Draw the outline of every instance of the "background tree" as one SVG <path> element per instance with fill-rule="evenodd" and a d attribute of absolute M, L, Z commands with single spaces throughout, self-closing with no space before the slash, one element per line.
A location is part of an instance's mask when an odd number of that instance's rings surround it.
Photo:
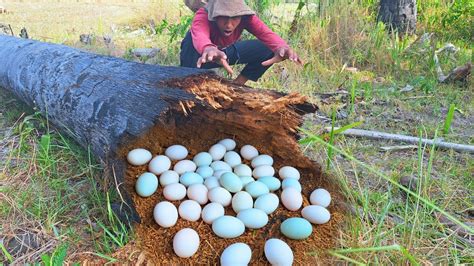
<path fill-rule="evenodd" d="M 413 33 L 416 29 L 417 13 L 416 0 L 381 0 L 380 5 L 378 16 L 378 20 L 381 21 L 391 29 L 395 29 L 402 33 L 402 32 Z"/>

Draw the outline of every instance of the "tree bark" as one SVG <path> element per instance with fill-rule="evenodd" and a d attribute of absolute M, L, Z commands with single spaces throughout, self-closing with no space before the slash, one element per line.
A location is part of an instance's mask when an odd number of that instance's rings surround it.
<path fill-rule="evenodd" d="M 378 16 L 378 20 L 381 21 L 391 29 L 395 29 L 401 33 L 412 33 L 416 30 L 417 12 L 416 4 L 416 0 L 381 0 L 380 5 Z"/>
<path fill-rule="evenodd" d="M 11 91 L 24 102 L 42 112 L 50 121 L 84 147 L 89 148 L 106 170 L 106 176 L 113 179 L 118 189 L 124 181 L 126 164 L 122 153 L 126 142 L 137 139 L 158 126 L 160 132 L 180 126 L 176 123 L 192 123 L 198 119 L 182 122 L 192 108 L 198 112 L 206 112 L 199 119 L 206 121 L 215 119 L 222 125 L 229 125 L 228 131 L 239 132 L 243 128 L 251 128 L 251 132 L 264 136 L 275 134 L 270 140 L 280 136 L 293 134 L 300 122 L 300 114 L 316 110 L 313 106 L 304 102 L 303 98 L 288 96 L 272 91 L 237 87 L 231 84 L 221 85 L 220 79 L 211 72 L 197 69 L 141 64 L 117 58 L 98 55 L 81 51 L 65 46 L 0 35 L 0 87 Z M 127 207 L 119 206 L 115 210 L 122 220 L 138 220 L 127 192 L 118 190 Z M 187 89 L 179 85 L 184 81 L 197 77 L 206 82 L 203 91 L 194 83 L 192 88 Z M 179 142 L 179 134 L 169 130 L 171 136 Z M 248 123 L 242 118 L 253 119 L 258 123 Z M 267 131 L 256 132 L 261 126 Z M 196 124 L 197 130 L 202 125 Z"/>

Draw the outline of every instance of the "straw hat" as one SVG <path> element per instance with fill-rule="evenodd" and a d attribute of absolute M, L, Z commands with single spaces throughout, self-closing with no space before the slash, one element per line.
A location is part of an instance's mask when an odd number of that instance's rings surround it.
<path fill-rule="evenodd" d="M 255 12 L 248 7 L 243 0 L 210 0 L 206 6 L 208 13 L 208 18 L 210 21 L 214 21 L 216 17 L 221 16 L 232 17 L 250 15 L 255 15 Z"/>

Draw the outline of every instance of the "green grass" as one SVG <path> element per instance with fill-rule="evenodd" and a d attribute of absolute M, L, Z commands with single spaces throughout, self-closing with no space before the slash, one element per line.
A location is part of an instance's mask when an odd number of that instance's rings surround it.
<path fill-rule="evenodd" d="M 467 211 L 473 208 L 472 201 L 474 162 L 472 155 L 420 145 L 413 151 L 380 152 L 377 147 L 399 144 L 392 142 L 350 138 L 323 131 L 326 126 L 348 126 L 430 138 L 440 135 L 447 141 L 474 145 L 474 92 L 471 79 L 467 84 L 438 84 L 432 53 L 449 41 L 461 49 L 456 55 L 439 55 L 441 66 L 445 72 L 473 60 L 472 46 L 465 32 L 472 32 L 462 6 L 446 0 L 418 1 L 418 36 L 403 36 L 387 32 L 384 26 L 376 21 L 377 1 L 357 1 L 339 0 L 327 2 L 320 14 L 316 4 L 303 8 L 299 26 L 288 41 L 302 57 L 305 64 L 301 67 L 285 62 L 272 67 L 261 80 L 250 86 L 287 92 L 301 92 L 319 106 L 318 116 L 325 116 L 327 120 L 306 121 L 303 130 L 309 138 L 302 145 L 306 154 L 326 167 L 324 171 L 338 182 L 349 204 L 358 212 L 348 217 L 347 226 L 341 231 L 338 246 L 329 252 L 333 261 L 357 264 L 474 264 L 474 249 L 459 239 L 450 226 L 440 222 L 433 214 L 442 213 L 456 225 L 469 231 L 473 228 L 466 227 Z M 5 184 L 0 190 L 7 200 L 0 203 L 1 219 L 22 228 L 37 226 L 45 235 L 43 241 L 54 243 L 46 252 L 36 255 L 37 263 L 43 258 L 75 261 L 67 257 L 75 252 L 88 252 L 112 262 L 110 254 L 133 238 L 133 234 L 117 221 L 110 210 L 110 203 L 116 196 L 105 193 L 107 186 L 101 178 L 101 168 L 94 161 L 90 153 L 56 130 L 41 115 L 12 100 L 12 96 L 0 90 L 0 126 L 14 128 L 14 134 L 1 143 L 9 148 L 0 173 L 0 181 Z M 15 11 L 1 18 L 12 25 L 16 33 L 22 25 L 28 28 L 31 36 L 36 39 L 70 45 L 95 52 L 136 60 L 129 51 L 136 47 L 157 47 L 162 49 L 158 56 L 146 62 L 168 65 L 178 65 L 179 42 L 191 14 L 179 1 L 167 2 L 167 11 L 163 12 L 163 0 L 151 4 L 135 3 L 121 4 L 71 3 L 32 3 L 8 2 L 6 8 Z M 297 4 L 274 5 L 265 17 L 273 29 L 286 38 Z M 91 47 L 78 44 L 80 33 L 92 33 L 97 37 Z M 416 189 L 412 191 L 400 185 L 400 180 L 408 176 L 418 179 Z M 347 95 L 321 99 L 318 93 L 337 91 L 346 89 Z M 436 32 L 430 42 L 417 44 L 415 40 L 424 32 Z M 106 33 L 114 39 L 115 48 L 107 47 L 99 40 Z M 17 258 L 1 246 L 5 263 Z M 148 21 L 153 19 L 161 34 L 152 34 Z M 408 84 L 414 89 L 406 92 L 400 90 Z M 335 112 L 348 114 L 335 120 Z M 357 71 L 346 71 L 345 67 L 355 67 Z M 465 20 L 455 20 L 457 15 Z"/>

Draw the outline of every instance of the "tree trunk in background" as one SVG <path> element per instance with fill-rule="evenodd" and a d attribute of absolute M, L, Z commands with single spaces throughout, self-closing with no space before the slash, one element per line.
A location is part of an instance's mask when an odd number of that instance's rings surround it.
<path fill-rule="evenodd" d="M 416 0 L 381 0 L 380 5 L 378 16 L 378 20 L 381 21 L 391 29 L 395 29 L 401 33 L 413 33 L 416 29 L 417 13 L 416 4 Z"/>

